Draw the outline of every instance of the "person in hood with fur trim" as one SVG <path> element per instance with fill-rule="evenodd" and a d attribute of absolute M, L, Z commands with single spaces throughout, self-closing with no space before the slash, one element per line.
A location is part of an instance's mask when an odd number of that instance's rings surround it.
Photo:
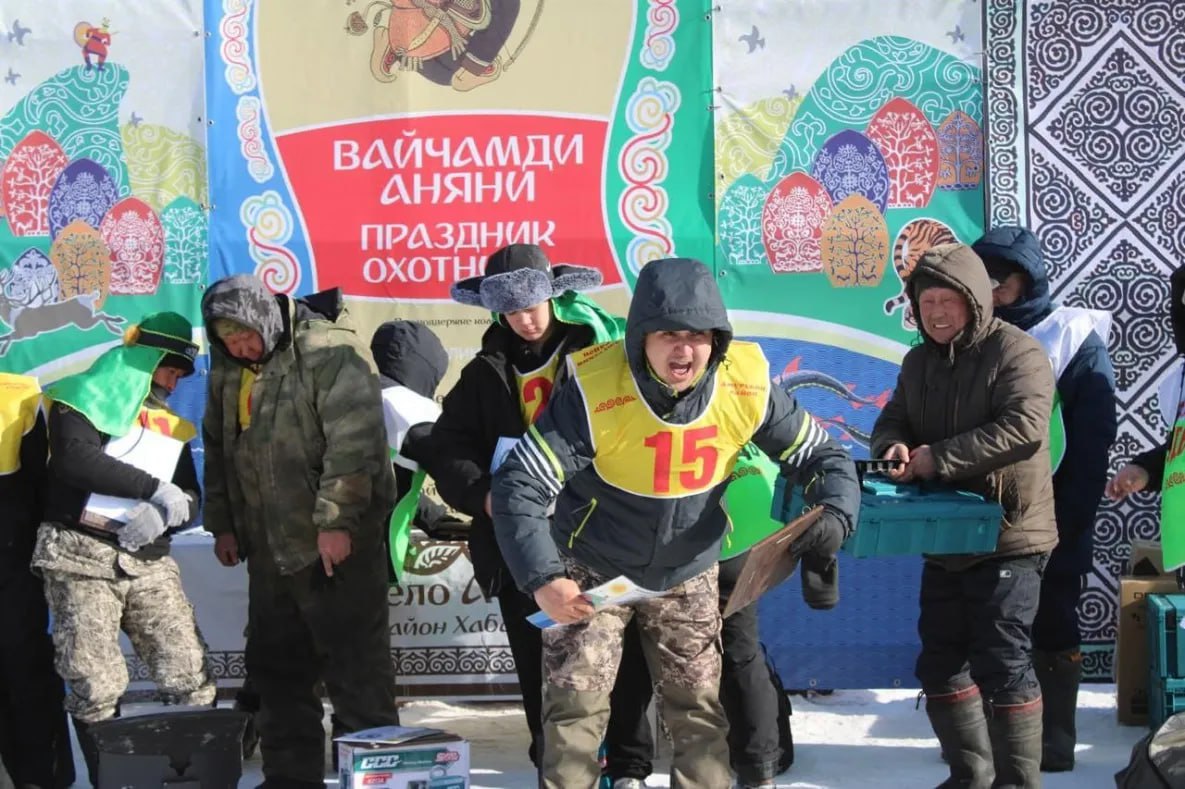
<path fill-rule="evenodd" d="M 553 621 L 567 626 L 544 629 L 544 787 L 591 787 L 597 778 L 596 750 L 609 716 L 609 695 L 622 660 L 622 633 L 632 623 L 639 627 L 647 662 L 661 689 L 663 715 L 673 741 L 672 784 L 682 786 L 731 787 L 726 716 L 719 700 L 721 673 L 718 561 L 728 521 L 720 502 L 739 453 L 750 440 L 779 462 L 786 476 L 803 479 L 806 504 L 824 506 L 824 512 L 794 544 L 796 553 L 822 556 L 830 563 L 856 522 L 860 492 L 851 458 L 784 390 L 771 384 L 767 360 L 757 344 L 736 341 L 714 275 L 704 264 L 686 258 L 650 261 L 640 273 L 631 302 L 624 339 L 586 349 L 568 359 L 569 377 L 553 392 L 550 404 L 494 475 L 492 505 L 497 538 L 513 578 Z M 663 596 L 594 610 L 583 593 L 620 575 Z M 546 514 L 554 502 L 554 520 Z"/>
<path fill-rule="evenodd" d="M 451 516 L 443 506 L 421 493 L 426 476 L 424 465 L 432 452 L 431 431 L 441 411 L 434 398 L 437 389 L 447 370 L 449 357 L 439 338 L 424 324 L 411 321 L 393 321 L 382 324 L 373 335 L 370 346 L 382 386 L 383 416 L 396 479 L 399 498 L 388 532 L 387 547 L 391 557 L 390 580 L 397 581 L 401 576 L 410 541 L 410 528 L 414 524 L 433 537 L 456 539 L 456 533 L 466 531 L 463 522 Z"/>
<path fill-rule="evenodd" d="M 314 687 L 323 680 L 333 706 L 334 735 L 398 723 L 388 625 L 386 553 L 382 545 L 396 493 L 384 428 L 380 384 L 367 348 L 357 336 L 337 289 L 298 299 L 272 294 L 256 276 L 238 274 L 213 283 L 204 295 L 201 308 L 211 346 L 209 396 L 204 421 L 206 502 L 205 527 L 215 535 L 215 555 L 226 566 L 245 558 L 250 581 L 246 667 L 260 698 L 259 727 L 265 789 L 321 787 L 324 774 L 323 709 Z"/>
<path fill-rule="evenodd" d="M 918 630 L 922 642 L 915 671 L 927 698 L 926 711 L 950 766 L 949 785 L 986 789 L 992 786 L 1039 787 L 1042 743 L 1042 695 L 1033 667 L 1030 632 L 1038 606 L 1042 573 L 1057 541 L 1048 439 L 1055 387 L 1050 362 L 1038 340 L 993 315 L 992 287 L 981 259 L 965 244 L 943 244 L 924 252 L 906 286 L 923 341 L 904 356 L 895 390 L 873 426 L 871 455 L 901 461 L 901 467 L 889 475 L 900 482 L 937 482 L 973 492 L 1002 503 L 1003 522 L 994 554 L 926 556 L 923 567 Z"/>
<path fill-rule="evenodd" d="M 31 565 L 43 578 L 51 617 L 57 669 L 70 690 L 65 705 L 73 720 L 92 784 L 97 780 L 98 749 L 89 726 L 118 715 L 118 704 L 129 680 L 119 641 L 120 630 L 124 631 L 164 695 L 176 704 L 210 705 L 217 690 L 206 666 L 206 647 L 198 631 L 194 611 L 182 589 L 178 564 L 169 556 L 169 534 L 188 525 L 196 515 L 199 489 L 188 441 L 196 436 L 196 427 L 170 410 L 166 401 L 180 379 L 193 373 L 197 349 L 189 320 L 174 312 L 149 315 L 125 333 L 123 344 L 104 352 L 86 371 L 57 381 L 47 389 L 49 456 L 47 504 Z M 184 442 L 175 471 L 160 479 L 104 451 L 111 439 L 138 435 L 146 430 Z M 92 493 L 139 500 L 126 514 L 126 523 L 94 517 L 85 510 Z"/>
<path fill-rule="evenodd" d="M 433 429 L 434 459 L 428 468 L 444 501 L 473 519 L 468 541 L 477 581 L 487 598 L 497 598 L 514 660 L 531 740 L 528 756 L 538 768 L 542 755 L 542 636 L 525 618 L 539 610 L 532 597 L 517 589 L 508 571 L 491 522 L 490 495 L 492 475 L 508 449 L 544 411 L 554 387 L 566 377 L 565 357 L 582 348 L 621 337 L 623 323 L 579 292 L 599 286 L 602 274 L 594 268 L 552 263 L 537 245 L 513 244 L 490 254 L 484 275 L 455 283 L 451 296 L 459 303 L 481 307 L 493 314 L 493 322 L 482 337 L 481 352 L 463 368 L 458 383 L 443 400 L 443 412 Z M 613 692 L 613 712 L 606 737 L 606 774 L 619 789 L 640 786 L 652 770 L 653 739 L 646 716 L 652 692 L 636 629 L 627 632 L 624 664 L 628 666 Z"/>
<path fill-rule="evenodd" d="M 1115 376 L 1105 343 L 1112 319 L 1108 312 L 1053 304 L 1045 264 L 1038 239 L 1024 227 L 1008 226 L 994 228 L 972 246 L 985 265 L 993 286 L 994 315 L 1026 331 L 1040 342 L 1052 364 L 1057 386 L 1051 419 L 1050 446 L 1058 543 L 1052 553 L 1042 581 L 1040 602 L 1032 630 L 1035 669 L 1043 691 L 1043 771 L 1070 771 L 1074 765 L 1077 696 L 1082 674 L 1081 636 L 1078 611 L 1084 575 L 1091 570 L 1095 516 L 1106 485 L 1110 447 L 1117 434 Z"/>

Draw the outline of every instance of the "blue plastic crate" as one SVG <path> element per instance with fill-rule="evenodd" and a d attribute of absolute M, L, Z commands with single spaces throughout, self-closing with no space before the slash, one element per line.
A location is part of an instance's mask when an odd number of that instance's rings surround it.
<path fill-rule="evenodd" d="M 1151 677 L 1185 678 L 1185 652 L 1180 642 L 1185 635 L 1181 625 L 1185 622 L 1185 594 L 1150 594 L 1145 597 L 1148 612 L 1147 631 Z"/>
<path fill-rule="evenodd" d="M 949 488 L 913 485 L 898 485 L 884 479 L 868 478 L 862 482 L 861 510 L 856 531 L 843 545 L 844 551 L 858 558 L 877 556 L 990 553 L 996 549 L 1003 512 L 999 504 L 974 494 Z M 786 482 L 779 477 L 775 490 L 773 516 L 787 522 L 801 513 L 805 506 L 800 489 L 794 487 L 790 496 L 786 496 Z"/>
<path fill-rule="evenodd" d="M 1152 675 L 1148 693 L 1148 723 L 1151 730 L 1156 730 L 1170 717 L 1179 712 L 1185 711 L 1185 679 L 1168 678 Z"/>

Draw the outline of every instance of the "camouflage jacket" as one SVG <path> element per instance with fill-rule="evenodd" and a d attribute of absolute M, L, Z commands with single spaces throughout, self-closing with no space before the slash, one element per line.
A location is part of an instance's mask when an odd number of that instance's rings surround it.
<path fill-rule="evenodd" d="M 253 550 L 269 549 L 281 573 L 292 574 L 318 560 L 317 537 L 320 530 L 344 529 L 351 533 L 354 550 L 378 550 L 395 495 L 395 483 L 389 461 L 382 413 L 380 384 L 369 353 L 358 337 L 344 308 L 325 315 L 306 303 L 278 296 L 284 325 L 277 346 L 258 371 L 252 392 L 250 428 L 240 430 L 238 404 L 243 366 L 227 354 L 220 342 L 212 338 L 209 398 L 203 424 L 205 448 L 205 526 L 216 535 L 232 531 L 248 560 Z M 249 315 L 239 319 L 250 326 Z"/>

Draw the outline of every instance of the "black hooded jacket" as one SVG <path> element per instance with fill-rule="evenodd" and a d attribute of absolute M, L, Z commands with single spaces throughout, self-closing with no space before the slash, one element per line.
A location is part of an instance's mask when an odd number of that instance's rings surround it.
<path fill-rule="evenodd" d="M 520 370 L 530 370 L 547 359 L 558 342 L 564 354 L 591 345 L 595 336 L 592 328 L 582 325 L 560 325 L 543 352 L 534 355 L 511 329 L 496 321 L 482 336 L 480 353 L 463 368 L 457 385 L 444 397 L 441 416 L 433 427 L 431 456 L 425 459 L 425 465 L 444 501 L 472 519 L 469 535 L 469 547 L 476 580 L 487 596 L 497 595 L 508 582 L 506 565 L 495 538 L 492 521 L 485 511 L 485 499 L 491 488 L 490 465 L 500 438 L 518 438 L 524 430 L 514 372 L 516 364 Z M 557 386 L 566 369 L 561 365 L 556 381 Z"/>
<path fill-rule="evenodd" d="M 1093 535 L 1095 519 L 1106 485 L 1109 451 L 1117 433 L 1116 389 L 1113 369 L 1104 340 L 1091 330 L 1056 380 L 1066 435 L 1064 459 L 1053 477 L 1055 512 L 1059 541 L 1051 556 L 1047 572 L 1073 574 L 1088 573 L 1093 565 Z M 1011 305 L 993 309 L 996 316 L 1028 332 L 1054 312 L 1044 258 L 1037 238 L 1023 227 L 1007 226 L 990 230 L 972 246 L 991 270 L 993 259 L 1027 275 L 1027 285 L 1024 293 Z"/>
<path fill-rule="evenodd" d="M 20 439 L 19 470 L 12 474 L 0 477 L 0 541 L 0 581 L 9 578 L 15 573 L 27 572 L 32 555 L 38 527 L 42 519 L 42 511 L 46 501 L 46 467 L 48 446 L 44 414 L 39 410 L 33 428 Z"/>
<path fill-rule="evenodd" d="M 425 398 L 434 399 L 437 389 L 447 370 L 448 354 L 438 337 L 424 324 L 411 321 L 393 321 L 382 324 L 372 337 L 370 348 L 377 367 L 382 388 L 402 386 Z M 433 537 L 446 528 L 452 533 L 459 529 L 460 521 L 451 517 L 444 507 L 425 495 L 421 495 L 414 524 Z M 423 466 L 431 453 L 431 435 L 433 424 L 429 422 L 410 427 L 399 450 L 403 456 Z M 403 496 L 412 484 L 413 471 L 393 463 L 399 497 Z"/>
<path fill-rule="evenodd" d="M 578 384 L 570 377 L 554 391 L 547 409 L 493 477 L 493 512 L 498 542 L 519 588 L 529 593 L 565 572 L 559 550 L 596 572 L 611 577 L 622 574 L 647 589 L 666 590 L 706 570 L 718 560 L 727 519 L 720 503 L 728 479 L 705 491 L 675 498 L 651 498 L 626 492 L 603 481 L 592 464 L 594 453 L 586 401 Z M 714 395 L 731 396 L 714 383 L 719 369 L 728 363 L 733 331 L 713 275 L 703 264 L 683 258 L 649 262 L 639 278 L 630 308 L 624 342 L 631 373 L 650 408 L 665 421 L 685 425 L 701 415 Z M 764 418 L 751 440 L 769 455 L 784 458 L 784 473 L 808 480 L 807 504 L 823 504 L 847 534 L 854 526 L 859 504 L 858 484 L 851 458 L 784 390 L 770 385 Z M 652 375 L 644 354 L 645 334 L 666 330 L 713 331 L 716 339 L 707 369 L 695 385 L 678 395 Z M 554 523 L 550 525 L 545 511 L 555 501 Z"/>

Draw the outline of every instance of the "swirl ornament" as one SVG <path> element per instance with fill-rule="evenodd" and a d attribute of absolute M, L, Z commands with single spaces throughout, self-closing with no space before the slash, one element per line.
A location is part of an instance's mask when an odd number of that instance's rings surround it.
<path fill-rule="evenodd" d="M 224 74 L 227 84 L 236 95 L 241 95 L 255 89 L 258 83 L 249 54 L 248 38 L 250 26 L 249 19 L 250 10 L 253 3 L 248 0 L 223 0 L 223 17 L 219 25 L 219 31 L 221 39 L 220 55 L 225 65 Z"/>
<path fill-rule="evenodd" d="M 666 216 L 670 199 L 662 185 L 670 169 L 666 150 L 671 143 L 674 115 L 680 104 L 680 92 L 674 84 L 647 77 L 640 80 L 626 107 L 626 122 L 633 135 L 623 146 L 618 161 L 618 171 L 627 185 L 618 202 L 618 213 L 624 224 L 635 236 L 627 243 L 626 262 L 631 272 L 636 276 L 646 262 L 671 255 L 674 247 L 672 226 Z"/>
<path fill-rule="evenodd" d="M 675 55 L 676 45 L 673 35 L 681 19 L 675 0 L 650 0 L 647 12 L 647 24 L 643 41 L 643 47 L 639 55 L 639 60 L 643 66 L 651 70 L 660 72 L 666 69 Z"/>
<path fill-rule="evenodd" d="M 273 177 L 275 169 L 264 146 L 261 121 L 262 109 L 260 100 L 254 96 L 240 96 L 236 107 L 237 129 L 241 154 L 246 161 L 249 175 L 258 183 L 264 183 Z"/>
<path fill-rule="evenodd" d="M 1053 140 L 1056 147 L 1106 189 L 1108 194 L 1122 203 L 1128 203 L 1156 181 L 1155 177 L 1171 159 L 1175 159 L 1185 145 L 1185 106 L 1179 97 L 1163 89 L 1151 66 L 1137 60 L 1133 50 L 1115 49 L 1097 65 L 1089 79 L 1056 109 L 1041 130 Z"/>
<path fill-rule="evenodd" d="M 255 273 L 273 292 L 291 294 L 299 287 L 301 276 L 301 270 L 295 255 L 285 245 L 291 238 L 294 225 L 291 213 L 277 192 L 268 190 L 261 194 L 249 197 L 244 200 L 240 208 L 240 219 L 245 227 L 250 257 L 256 264 Z"/>

